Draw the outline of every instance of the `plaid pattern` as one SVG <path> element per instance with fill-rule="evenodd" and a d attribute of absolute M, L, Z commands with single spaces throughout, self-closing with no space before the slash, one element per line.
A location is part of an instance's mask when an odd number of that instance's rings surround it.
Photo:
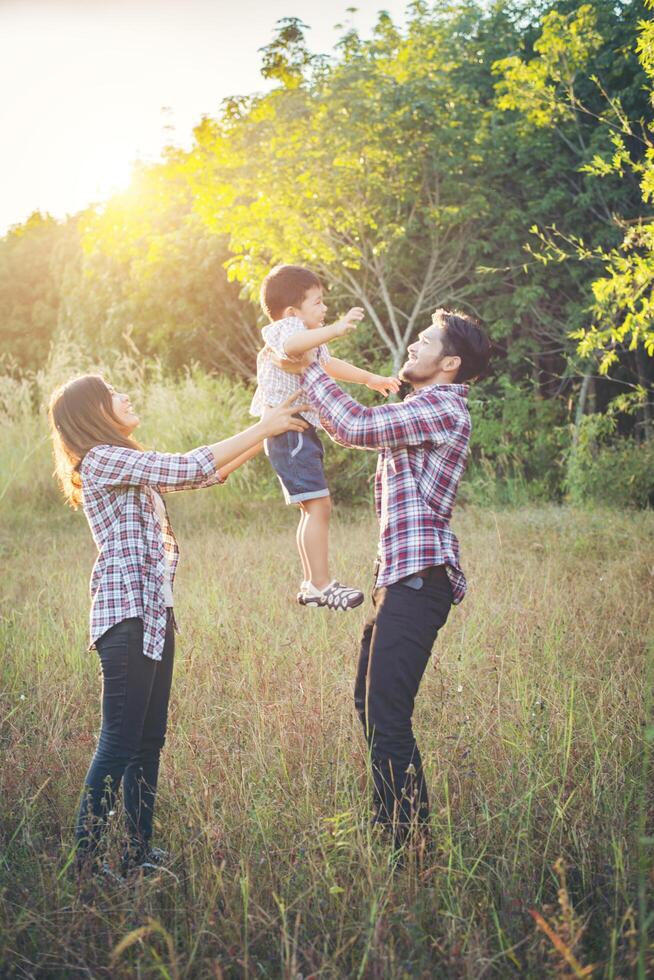
<path fill-rule="evenodd" d="M 275 407 L 301 389 L 300 377 L 283 371 L 272 362 L 272 354 L 285 359 L 289 356 L 284 351 L 284 343 L 297 333 L 308 329 L 299 317 L 287 317 L 269 324 L 261 332 L 266 345 L 257 354 L 257 386 L 250 408 L 250 414 L 261 417 L 265 406 Z M 323 365 L 329 360 L 328 346 L 323 344 L 316 348 L 318 362 Z M 301 416 L 316 427 L 320 428 L 320 420 L 315 412 L 303 412 Z"/>
<path fill-rule="evenodd" d="M 161 660 L 166 632 L 166 609 L 163 591 L 165 563 L 168 559 L 172 587 L 179 554 L 177 543 L 166 513 L 163 527 L 159 522 L 150 488 L 161 493 L 209 486 L 222 482 L 216 470 L 213 452 L 206 445 L 183 455 L 141 451 L 110 445 L 99 445 L 88 451 L 81 465 L 83 507 L 99 553 L 91 575 L 90 647 L 111 627 L 126 618 L 137 617 L 143 620 L 144 655 L 156 660 Z"/>
<path fill-rule="evenodd" d="M 375 503 L 380 525 L 380 563 L 376 586 L 383 587 L 429 566 L 445 564 L 452 586 L 454 603 L 460 602 L 466 593 L 466 579 L 460 567 L 458 539 L 448 527 L 459 482 L 465 466 L 471 426 L 467 402 L 468 385 L 430 385 L 409 394 L 404 401 L 367 408 L 352 399 L 314 362 L 301 376 L 309 400 L 319 412 L 324 430 L 336 441 L 348 446 L 380 451 L 375 481 Z"/>

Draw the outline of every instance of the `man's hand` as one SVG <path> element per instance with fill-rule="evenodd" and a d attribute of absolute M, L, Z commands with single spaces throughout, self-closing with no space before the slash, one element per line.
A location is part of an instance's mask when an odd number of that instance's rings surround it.
<path fill-rule="evenodd" d="M 333 324 L 331 328 L 333 332 L 334 337 L 339 337 L 350 331 L 356 329 L 358 322 L 362 320 L 365 314 L 363 308 L 355 307 L 349 310 L 341 319 Z"/>
<path fill-rule="evenodd" d="M 366 387 L 387 396 L 392 393 L 394 394 L 398 392 L 400 388 L 400 383 L 398 379 L 394 377 L 387 377 L 374 374 L 370 374 L 370 380 L 366 382 Z"/>
<path fill-rule="evenodd" d="M 297 413 L 311 410 L 311 406 L 305 403 L 298 404 L 298 399 L 304 394 L 299 390 L 279 405 L 274 407 L 266 407 L 261 421 L 266 429 L 266 437 L 275 436 L 287 431 L 295 431 L 300 432 L 308 427 L 308 423 L 301 418 L 297 417 Z"/>
<path fill-rule="evenodd" d="M 301 374 L 316 358 L 316 351 L 312 349 L 292 359 L 281 358 L 275 353 L 271 353 L 271 359 L 274 365 L 287 373 L 296 374 Z"/>

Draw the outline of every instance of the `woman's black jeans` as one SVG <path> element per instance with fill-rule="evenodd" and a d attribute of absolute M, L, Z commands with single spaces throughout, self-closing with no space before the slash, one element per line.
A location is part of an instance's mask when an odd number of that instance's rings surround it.
<path fill-rule="evenodd" d="M 444 566 L 436 566 L 383 588 L 373 590 L 374 612 L 364 627 L 355 687 L 355 705 L 363 726 L 371 756 L 374 784 L 374 821 L 392 831 L 396 845 L 401 846 L 411 830 L 426 826 L 429 816 L 429 803 L 420 754 L 412 728 L 414 702 L 438 632 L 447 620 L 452 602 L 452 590 Z"/>
<path fill-rule="evenodd" d="M 139 863 L 146 854 L 152 833 L 152 823 L 161 749 L 164 745 L 174 657 L 174 617 L 169 609 L 162 660 L 157 662 L 143 654 L 143 621 L 139 618 L 125 619 L 108 630 L 96 643 L 103 674 L 102 709 L 102 725 L 97 748 L 86 777 L 76 828 L 79 864 L 96 853 L 110 812 L 114 810 L 117 792 L 122 779 L 127 833 L 126 863 Z"/>

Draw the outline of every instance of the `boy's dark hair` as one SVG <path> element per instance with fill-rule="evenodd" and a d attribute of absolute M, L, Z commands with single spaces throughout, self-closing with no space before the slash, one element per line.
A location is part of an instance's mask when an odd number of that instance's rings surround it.
<path fill-rule="evenodd" d="M 260 300 L 262 308 L 271 321 L 280 319 L 285 309 L 290 306 L 300 307 L 309 289 L 322 286 L 318 277 L 308 269 L 300 266 L 290 265 L 278 265 L 271 270 L 263 281 L 260 293 Z"/>
<path fill-rule="evenodd" d="M 460 356 L 461 363 L 455 379 L 458 384 L 483 376 L 487 369 L 491 352 L 491 342 L 478 320 L 460 311 L 451 311 L 444 309 L 437 309 L 432 316 L 432 322 L 443 327 L 443 356 Z"/>

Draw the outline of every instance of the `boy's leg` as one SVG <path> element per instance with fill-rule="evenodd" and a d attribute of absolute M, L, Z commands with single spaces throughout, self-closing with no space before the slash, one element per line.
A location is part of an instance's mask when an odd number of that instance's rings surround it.
<path fill-rule="evenodd" d="M 296 534 L 297 549 L 300 557 L 303 571 L 303 582 L 310 581 L 310 568 L 304 548 L 303 539 L 303 527 L 308 515 L 305 507 L 300 502 L 299 506 L 300 510 L 300 517 Z"/>
<path fill-rule="evenodd" d="M 331 499 L 328 495 L 303 501 L 301 506 L 305 512 L 305 516 L 301 531 L 302 543 L 308 566 L 309 574 L 307 578 L 317 589 L 324 589 L 330 582 L 328 559 L 328 545 L 329 523 L 331 508 Z"/>
<path fill-rule="evenodd" d="M 304 505 L 315 503 L 314 496 L 319 497 L 328 495 L 327 487 L 322 463 L 323 447 L 312 425 L 306 430 L 300 433 L 288 432 L 266 440 L 266 452 L 280 482 L 286 503 L 290 505 L 299 505 L 301 513 L 296 534 L 297 547 L 302 565 L 304 583 L 311 580 L 311 567 L 305 543 L 305 535 L 310 509 Z M 326 578 L 324 584 L 329 583 Z"/>

